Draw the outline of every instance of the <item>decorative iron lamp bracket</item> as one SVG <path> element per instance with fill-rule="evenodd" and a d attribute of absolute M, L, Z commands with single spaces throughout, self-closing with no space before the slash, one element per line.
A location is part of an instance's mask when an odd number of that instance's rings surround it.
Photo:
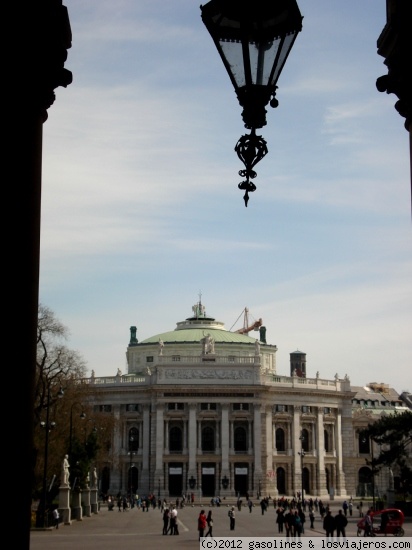
<path fill-rule="evenodd" d="M 202 19 L 213 40 L 233 85 L 240 105 L 243 109 L 242 116 L 246 128 L 251 130 L 250 135 L 241 136 L 234 149 L 246 167 L 238 173 L 246 179 L 237 186 L 245 192 L 244 198 L 246 207 L 249 199 L 249 192 L 253 192 L 257 187 L 249 180 L 257 177 L 253 168 L 267 153 L 266 141 L 260 136 L 256 136 L 255 130 L 266 125 L 266 106 L 278 107 L 276 96 L 277 82 L 297 36 L 302 28 L 302 17 L 296 0 L 278 0 L 271 2 L 264 0 L 211 0 L 201 7 Z"/>
<path fill-rule="evenodd" d="M 251 132 L 240 137 L 235 147 L 235 151 L 246 168 L 239 171 L 239 175 L 246 179 L 238 184 L 238 188 L 245 191 L 244 197 L 245 206 L 247 206 L 249 199 L 249 192 L 255 192 L 256 186 L 249 180 L 255 178 L 257 174 L 253 169 L 256 164 L 268 153 L 267 145 L 265 139 L 261 136 L 256 135 L 254 127 Z"/>

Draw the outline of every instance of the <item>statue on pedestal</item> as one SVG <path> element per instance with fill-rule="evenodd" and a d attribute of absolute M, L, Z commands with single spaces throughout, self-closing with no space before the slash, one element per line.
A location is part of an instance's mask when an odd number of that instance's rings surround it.
<path fill-rule="evenodd" d="M 98 484 L 98 480 L 96 466 L 93 470 L 93 481 L 92 488 L 96 489 Z"/>
<path fill-rule="evenodd" d="M 69 467 L 70 467 L 68 459 L 68 455 L 66 454 L 63 459 L 62 468 L 61 485 L 66 486 L 70 485 L 69 484 Z"/>

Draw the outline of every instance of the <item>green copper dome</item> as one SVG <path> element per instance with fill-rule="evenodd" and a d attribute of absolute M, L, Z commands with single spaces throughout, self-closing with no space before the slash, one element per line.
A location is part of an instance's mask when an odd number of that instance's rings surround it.
<path fill-rule="evenodd" d="M 198 343 L 208 334 L 213 338 L 216 343 L 254 344 L 259 338 L 259 332 L 257 332 L 255 337 L 251 337 L 246 334 L 242 334 L 237 332 L 230 332 L 225 329 L 224 323 L 217 321 L 213 318 L 206 315 L 204 306 L 200 302 L 192 307 L 194 315 L 181 322 L 178 322 L 176 328 L 172 331 L 161 333 L 148 338 L 140 342 L 140 345 L 145 344 L 158 344 L 159 340 L 166 344 L 179 343 Z"/>

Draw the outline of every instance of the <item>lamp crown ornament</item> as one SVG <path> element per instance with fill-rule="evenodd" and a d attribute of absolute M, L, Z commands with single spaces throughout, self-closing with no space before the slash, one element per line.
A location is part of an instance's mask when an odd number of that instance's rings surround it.
<path fill-rule="evenodd" d="M 213 40 L 234 87 L 239 103 L 243 109 L 242 116 L 246 128 L 250 130 L 250 134 L 241 137 L 235 147 L 236 153 L 245 166 L 245 170 L 238 171 L 240 176 L 247 178 L 238 185 L 239 189 L 245 190 L 244 200 L 246 208 L 249 198 L 249 192 L 255 191 L 256 187 L 250 180 L 256 178 L 256 172 L 252 169 L 267 153 L 266 142 L 261 136 L 257 136 L 255 130 L 266 125 L 266 106 L 277 107 L 279 103 L 276 97 L 277 82 L 287 58 L 302 27 L 302 18 L 296 0 L 211 0 L 201 8 L 201 17 Z"/>

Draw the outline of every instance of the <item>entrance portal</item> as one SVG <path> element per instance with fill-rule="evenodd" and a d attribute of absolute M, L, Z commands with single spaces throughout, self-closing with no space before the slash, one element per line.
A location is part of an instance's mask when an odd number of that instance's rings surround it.
<path fill-rule="evenodd" d="M 183 465 L 178 463 L 179 464 L 170 464 L 169 467 L 168 486 L 169 484 L 169 495 L 178 497 L 182 495 L 183 489 Z"/>
<path fill-rule="evenodd" d="M 215 466 L 208 463 L 206 464 L 202 464 L 202 477 L 201 479 L 202 495 L 206 497 L 212 497 L 216 496 L 216 491 Z"/>
<path fill-rule="evenodd" d="M 234 486 L 236 495 L 241 496 L 245 496 L 248 491 L 248 464 L 236 464 L 235 467 Z"/>

